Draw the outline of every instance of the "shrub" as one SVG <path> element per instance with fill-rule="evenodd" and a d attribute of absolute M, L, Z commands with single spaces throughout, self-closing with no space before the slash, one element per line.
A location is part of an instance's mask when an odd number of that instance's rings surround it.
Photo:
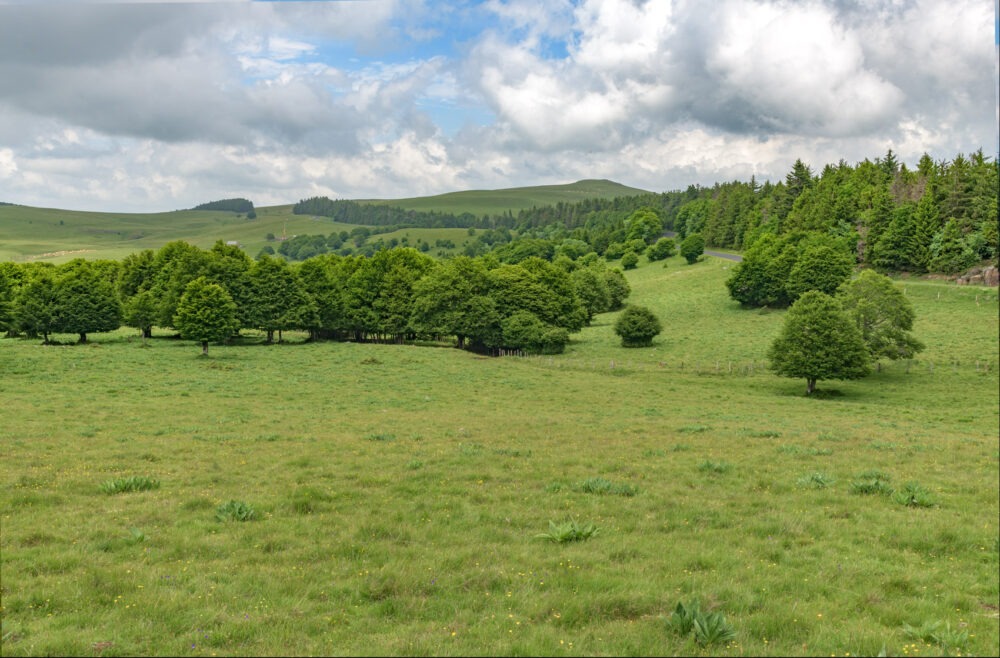
<path fill-rule="evenodd" d="M 661 238 L 647 249 L 647 256 L 650 261 L 662 260 L 670 257 L 676 254 L 676 247 L 674 239 L 670 238 Z"/>
<path fill-rule="evenodd" d="M 628 251 L 623 254 L 621 261 L 622 265 L 625 270 L 633 269 L 637 266 L 638 262 L 638 255 L 632 251 Z"/>
<path fill-rule="evenodd" d="M 680 254 L 686 259 L 689 264 L 695 263 L 701 256 L 704 253 L 705 241 L 701 235 L 697 233 L 692 233 L 685 238 L 681 244 L 680 249 Z"/>
<path fill-rule="evenodd" d="M 656 316 L 647 308 L 638 306 L 629 305 L 621 314 L 615 322 L 614 331 L 622 340 L 622 345 L 626 347 L 639 347 L 650 346 L 654 337 L 661 333 L 662 325 Z"/>

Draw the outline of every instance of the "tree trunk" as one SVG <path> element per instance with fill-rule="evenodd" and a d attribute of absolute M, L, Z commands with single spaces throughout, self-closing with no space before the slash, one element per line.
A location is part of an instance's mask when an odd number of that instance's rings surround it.
<path fill-rule="evenodd" d="M 267 332 L 267 337 L 266 342 L 269 343 L 273 343 L 274 336 L 274 332 L 272 329 L 268 329 Z"/>
<path fill-rule="evenodd" d="M 79 337 L 79 343 L 83 344 L 87 343 L 87 337 L 85 332 L 80 332 Z"/>
<path fill-rule="evenodd" d="M 283 336 L 282 331 L 280 328 L 278 331 L 278 342 L 279 344 L 282 343 L 282 338 Z"/>
<path fill-rule="evenodd" d="M 207 341 L 202 341 L 202 356 L 208 356 L 208 341 L 206 340 Z"/>
<path fill-rule="evenodd" d="M 151 326 L 147 327 L 142 328 L 142 337 L 145 339 L 150 338 L 152 337 Z"/>
<path fill-rule="evenodd" d="M 817 379 L 811 378 L 807 380 L 807 395 L 811 395 L 815 391 Z"/>

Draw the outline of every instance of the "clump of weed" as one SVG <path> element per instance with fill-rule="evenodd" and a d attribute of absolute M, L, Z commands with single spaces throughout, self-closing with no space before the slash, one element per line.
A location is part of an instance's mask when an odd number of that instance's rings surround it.
<path fill-rule="evenodd" d="M 747 429 L 742 432 L 743 434 L 749 437 L 756 438 L 777 438 L 781 436 L 780 432 L 772 430 L 754 430 Z"/>
<path fill-rule="evenodd" d="M 797 480 L 797 484 L 801 487 L 817 489 L 822 489 L 828 487 L 834 482 L 833 478 L 826 474 L 821 472 L 813 472 L 802 477 Z"/>
<path fill-rule="evenodd" d="M 410 470 L 418 470 L 423 467 L 424 463 L 423 461 L 414 459 L 410 461 L 406 464 L 406 468 Z"/>
<path fill-rule="evenodd" d="M 565 485 L 560 482 L 552 482 L 546 485 L 545 490 L 548 493 L 556 493 L 560 492 Z"/>
<path fill-rule="evenodd" d="M 681 427 L 676 430 L 680 433 L 702 433 L 708 431 L 710 427 L 703 425 L 687 425 Z"/>
<path fill-rule="evenodd" d="M 929 491 L 916 482 L 908 482 L 903 488 L 893 494 L 893 500 L 902 505 L 910 507 L 932 507 L 936 505 L 937 501 L 936 497 Z"/>
<path fill-rule="evenodd" d="M 968 643 L 969 637 L 968 631 L 963 629 L 952 629 L 950 623 L 934 622 L 926 622 L 917 628 L 906 624 L 903 628 L 903 632 L 907 637 L 938 645 L 946 651 L 955 650 L 962 652 Z"/>
<path fill-rule="evenodd" d="M 685 607 L 684 602 L 679 602 L 669 620 L 668 625 L 675 634 L 683 636 L 693 633 L 695 641 L 700 645 L 704 647 L 723 642 L 728 642 L 734 639 L 736 635 L 735 630 L 720 612 L 703 612 L 697 601 L 688 603 Z"/>
<path fill-rule="evenodd" d="M 380 442 L 387 442 L 395 440 L 395 435 L 390 433 L 372 433 L 366 437 L 368 440 Z"/>
<path fill-rule="evenodd" d="M 602 495 L 605 494 L 617 495 L 625 497 L 631 497 L 637 495 L 639 491 L 636 486 L 627 484 L 615 484 L 604 478 L 597 477 L 585 480 L 578 485 L 577 489 L 584 493 L 598 494 Z"/>
<path fill-rule="evenodd" d="M 536 535 L 536 538 L 545 539 L 557 543 L 565 543 L 575 541 L 582 541 L 595 536 L 599 533 L 599 528 L 592 523 L 581 524 L 574 520 L 570 519 L 563 523 L 557 524 L 551 520 L 549 523 L 549 532 Z"/>
<path fill-rule="evenodd" d="M 103 493 L 112 494 L 150 490 L 159 488 L 160 483 L 157 479 L 145 476 L 131 476 L 127 477 L 121 477 L 107 480 L 100 484 L 100 488 Z"/>
<path fill-rule="evenodd" d="M 256 516 L 256 511 L 252 506 L 242 501 L 231 500 L 219 506 L 216 510 L 216 518 L 220 521 L 238 521 L 242 522 L 255 520 Z"/>
<path fill-rule="evenodd" d="M 850 492 L 859 495 L 890 495 L 894 492 L 890 483 L 891 477 L 887 474 L 878 470 L 869 470 L 859 475 L 850 485 Z"/>
<path fill-rule="evenodd" d="M 711 460 L 707 460 L 698 465 L 699 471 L 711 474 L 724 474 L 732 470 L 732 464 L 725 461 L 716 462 Z"/>
<path fill-rule="evenodd" d="M 314 513 L 322 503 L 332 500 L 331 496 L 325 492 L 314 487 L 300 487 L 293 494 L 291 502 L 292 510 L 297 513 L 305 515 Z"/>

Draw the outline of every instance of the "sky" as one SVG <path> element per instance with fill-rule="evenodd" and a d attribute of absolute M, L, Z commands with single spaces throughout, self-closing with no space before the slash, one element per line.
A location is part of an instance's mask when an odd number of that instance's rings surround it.
<path fill-rule="evenodd" d="M 465 190 L 568 183 L 585 178 L 607 179 L 657 192 L 735 180 L 783 180 L 797 158 L 819 172 L 825 164 L 881 157 L 889 148 L 912 167 L 924 152 L 941 161 L 982 148 L 992 158 L 998 150 L 998 0 L 493 0 L 461 2 L 386 0 L 167 0 L 0 0 L 0 201 L 36 206 L 122 212 L 154 212 L 179 209 L 222 198 L 245 197 L 262 207 L 312 198 L 399 198 Z"/>

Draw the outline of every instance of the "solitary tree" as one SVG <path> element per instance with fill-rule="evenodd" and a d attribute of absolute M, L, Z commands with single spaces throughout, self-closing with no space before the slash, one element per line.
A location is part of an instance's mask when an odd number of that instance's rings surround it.
<path fill-rule="evenodd" d="M 834 379 L 845 380 L 862 378 L 870 372 L 868 351 L 859 330 L 837 300 L 819 291 L 807 291 L 789 309 L 781 333 L 771 346 L 769 354 L 771 369 L 781 376 L 807 379 L 806 395 L 811 395 L 815 390 L 817 381 L 823 379 Z"/>
<path fill-rule="evenodd" d="M 700 233 L 690 233 L 682 242 L 680 248 L 680 254 L 686 259 L 689 264 L 695 263 L 704 252 L 705 242 Z"/>
<path fill-rule="evenodd" d="M 217 284 L 209 283 L 205 277 L 199 277 L 188 284 L 177 306 L 177 310 L 172 322 L 183 338 L 202 342 L 202 355 L 208 356 L 208 342 L 225 340 L 234 334 L 239 328 L 236 305 L 226 290 Z"/>
<path fill-rule="evenodd" d="M 647 308 L 639 306 L 630 305 L 620 314 L 614 325 L 614 331 L 622 340 L 622 345 L 626 347 L 643 347 L 652 345 L 652 339 L 662 331 L 662 325 L 656 316 Z"/>
<path fill-rule="evenodd" d="M 847 313 L 858 327 L 873 362 L 882 357 L 892 359 L 911 358 L 918 352 L 924 349 L 924 345 L 909 333 L 913 325 L 915 314 L 911 303 L 889 278 L 868 269 L 854 279 L 841 285 L 837 295 Z"/>

